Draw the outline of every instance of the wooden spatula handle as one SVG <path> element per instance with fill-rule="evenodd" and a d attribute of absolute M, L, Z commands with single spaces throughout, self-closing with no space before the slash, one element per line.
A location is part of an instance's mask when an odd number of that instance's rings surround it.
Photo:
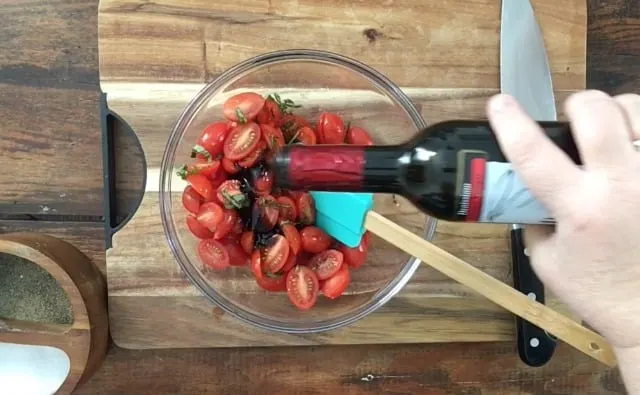
<path fill-rule="evenodd" d="M 616 358 L 610 346 L 603 337 L 578 323 L 544 305 L 530 299 L 510 286 L 500 281 L 416 235 L 379 214 L 370 211 L 365 218 L 365 228 L 385 240 L 460 283 L 465 285 L 516 315 L 532 323 L 586 354 L 613 368 L 616 364 Z"/>

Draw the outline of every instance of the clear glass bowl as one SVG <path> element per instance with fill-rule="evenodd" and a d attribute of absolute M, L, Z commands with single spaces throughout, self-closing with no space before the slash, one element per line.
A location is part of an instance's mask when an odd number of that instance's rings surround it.
<path fill-rule="evenodd" d="M 260 328 L 289 333 L 306 333 L 319 332 L 342 327 L 364 317 L 385 303 L 408 282 L 420 262 L 387 244 L 383 240 L 373 237 L 367 260 L 359 269 L 351 271 L 351 282 L 345 294 L 333 301 L 320 295 L 314 307 L 308 311 L 299 311 L 289 301 L 286 293 L 266 293 L 258 287 L 248 267 L 231 267 L 221 272 L 212 271 L 203 267 L 196 254 L 197 239 L 189 233 L 185 223 L 187 213 L 181 203 L 181 194 L 186 184 L 175 174 L 178 168 L 189 161 L 192 146 L 206 125 L 222 119 L 222 106 L 227 97 L 245 91 L 254 91 L 262 94 L 277 93 L 303 106 L 295 112 L 312 121 L 322 111 L 337 112 L 345 121 L 367 129 L 376 144 L 392 144 L 404 141 L 426 126 L 424 121 L 409 99 L 395 84 L 373 69 L 359 62 L 333 53 L 311 50 L 290 50 L 265 54 L 245 61 L 230 69 L 205 86 L 183 111 L 170 135 L 161 164 L 160 197 L 162 222 L 171 249 L 184 273 L 205 296 L 228 313 Z M 374 209 L 392 217 L 397 208 L 388 196 L 375 196 Z M 436 221 L 428 218 L 424 228 L 424 238 L 432 239 Z"/>

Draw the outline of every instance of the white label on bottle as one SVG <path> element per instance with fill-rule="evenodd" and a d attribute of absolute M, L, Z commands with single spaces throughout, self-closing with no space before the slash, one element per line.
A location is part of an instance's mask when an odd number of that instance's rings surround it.
<path fill-rule="evenodd" d="M 510 163 L 496 162 L 486 162 L 485 166 L 482 202 L 478 222 L 533 224 L 540 223 L 548 224 L 555 222 L 540 203 L 532 196 L 525 185 L 515 172 Z"/>

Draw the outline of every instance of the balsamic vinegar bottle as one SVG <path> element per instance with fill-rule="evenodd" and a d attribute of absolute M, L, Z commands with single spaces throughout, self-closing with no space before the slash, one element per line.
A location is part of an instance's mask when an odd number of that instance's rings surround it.
<path fill-rule="evenodd" d="M 535 200 L 502 153 L 488 121 L 449 121 L 430 126 L 404 144 L 389 146 L 317 145 L 296 145 L 285 147 L 274 159 L 272 163 L 275 179 L 275 186 L 287 189 L 321 191 L 390 193 L 404 195 L 426 214 L 445 220 L 454 221 L 533 224 L 554 222 L 540 204 Z M 560 122 L 539 122 L 549 138 L 576 163 L 580 163 L 579 153 L 571 134 L 569 124 Z"/>

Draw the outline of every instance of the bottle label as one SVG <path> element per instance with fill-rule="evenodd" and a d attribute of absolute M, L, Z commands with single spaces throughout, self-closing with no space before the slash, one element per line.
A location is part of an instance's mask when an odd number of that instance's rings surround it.
<path fill-rule="evenodd" d="M 486 154 L 472 151 L 466 151 L 461 155 L 464 171 L 461 175 L 463 179 L 458 191 L 459 201 L 457 215 L 466 221 L 475 222 L 509 223 L 528 224 L 551 224 L 556 223 L 545 209 L 532 195 L 509 163 L 487 161 Z"/>

